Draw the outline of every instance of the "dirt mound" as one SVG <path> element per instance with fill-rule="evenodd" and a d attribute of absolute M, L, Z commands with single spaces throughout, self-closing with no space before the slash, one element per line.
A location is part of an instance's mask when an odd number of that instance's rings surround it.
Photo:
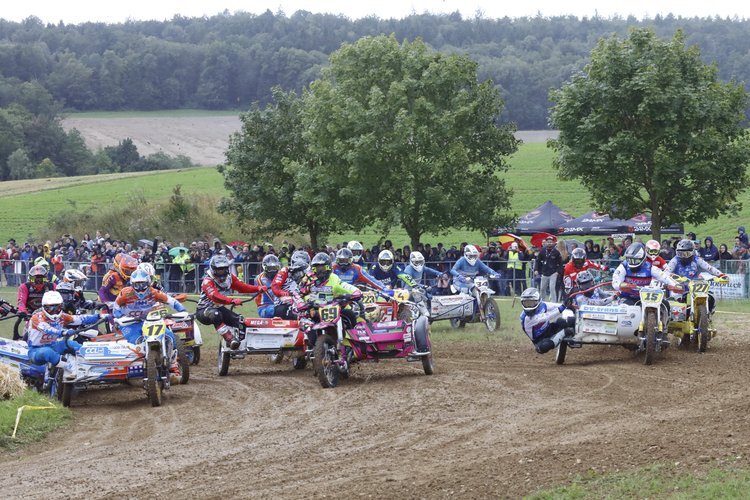
<path fill-rule="evenodd" d="M 441 342 L 436 350 L 436 375 L 425 377 L 419 364 L 395 361 L 361 366 L 337 389 L 323 391 L 309 369 L 297 372 L 287 363 L 272 366 L 264 356 L 233 362 L 228 378 L 215 375 L 215 356 L 205 352 L 204 363 L 192 371 L 190 384 L 170 390 L 163 408 L 150 408 L 141 390 L 132 388 L 92 390 L 74 399 L 74 424 L 31 449 L 0 458 L 0 489 L 6 497 L 146 497 L 155 492 L 166 496 L 209 497 L 316 498 L 333 495 L 362 496 L 391 491 L 401 498 L 512 497 L 565 481 L 577 473 L 622 471 L 657 462 L 679 462 L 689 469 L 702 469 L 724 459 L 747 456 L 750 439 L 747 406 L 750 391 L 745 367 L 750 345 L 742 335 L 721 335 L 705 355 L 672 349 L 652 366 L 645 366 L 622 347 L 589 346 L 569 351 L 567 364 L 556 366 L 551 355 L 537 356 L 528 344 L 520 347 L 494 342 Z"/>

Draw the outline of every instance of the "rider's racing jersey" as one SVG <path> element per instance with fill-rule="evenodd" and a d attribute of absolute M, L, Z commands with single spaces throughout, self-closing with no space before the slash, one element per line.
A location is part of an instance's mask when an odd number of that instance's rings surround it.
<path fill-rule="evenodd" d="M 385 288 L 384 284 L 372 276 L 360 266 L 356 264 L 352 264 L 345 269 L 341 268 L 338 264 L 334 263 L 331 270 L 345 283 L 354 284 L 359 283 L 367 285 L 378 290 L 381 290 Z"/>
<path fill-rule="evenodd" d="M 413 266 L 409 263 L 404 270 L 403 274 L 411 278 L 411 283 L 401 280 L 406 288 L 412 288 L 418 284 L 426 284 L 422 281 L 427 277 L 431 276 L 437 278 L 439 278 L 442 274 L 441 272 L 431 268 L 424 266 L 421 272 L 416 271 Z"/>
<path fill-rule="evenodd" d="M 450 272 L 453 276 L 457 278 L 460 276 L 469 277 L 473 278 L 478 275 L 487 275 L 494 276 L 496 272 L 490 268 L 478 259 L 473 265 L 469 263 L 465 257 L 461 257 L 451 269 Z"/>
<path fill-rule="evenodd" d="M 565 308 L 562 304 L 558 306 L 554 304 L 545 302 L 541 302 L 532 316 L 525 311 L 520 314 L 521 325 L 525 334 L 534 342 L 544 335 L 550 327 L 551 321 L 561 315 Z"/>
<path fill-rule="evenodd" d="M 277 273 L 272 282 L 271 289 L 275 297 L 286 297 L 300 293 L 299 292 L 299 287 L 297 282 L 292 277 L 288 267 L 284 267 Z"/>
<path fill-rule="evenodd" d="M 271 287 L 272 285 L 272 278 L 268 277 L 264 271 L 255 278 L 255 285 L 259 287 L 262 286 L 268 287 L 266 291 L 257 295 L 255 301 L 258 308 L 265 306 L 272 305 L 278 300 L 274 295 Z"/>
<path fill-rule="evenodd" d="M 19 312 L 25 312 L 29 313 L 33 312 L 41 307 L 41 301 L 45 292 L 55 290 L 55 285 L 47 281 L 41 291 L 36 290 L 33 285 L 29 285 L 29 283 L 24 283 L 19 286 L 17 308 Z"/>
<path fill-rule="evenodd" d="M 217 305 L 226 305 L 231 304 L 231 298 L 225 296 L 233 291 L 237 291 L 241 293 L 256 293 L 260 291 L 260 287 L 242 282 L 240 279 L 233 275 L 228 286 L 222 283 L 217 283 L 213 278 L 206 276 L 203 280 L 201 286 L 201 294 L 198 301 L 197 310 L 203 309 Z"/>
<path fill-rule="evenodd" d="M 695 254 L 688 264 L 683 264 L 679 257 L 673 257 L 667 265 L 666 271 L 681 276 L 686 277 L 692 280 L 698 278 L 700 273 L 704 271 L 716 276 L 723 274 L 720 270 L 709 264 L 703 259 Z"/>
<path fill-rule="evenodd" d="M 120 274 L 114 270 L 109 270 L 104 276 L 102 280 L 102 285 L 98 291 L 98 296 L 102 302 L 111 302 L 115 300 L 121 291 L 127 284 Z"/>
<path fill-rule="evenodd" d="M 163 292 L 152 287 L 149 288 L 148 295 L 142 299 L 137 296 L 135 290 L 131 287 L 126 287 L 120 293 L 115 301 L 114 314 L 117 318 L 125 316 L 144 319 L 148 312 L 152 310 L 157 303 L 166 303 L 178 312 L 184 312 L 185 309 L 180 302 Z"/>
<path fill-rule="evenodd" d="M 63 312 L 58 319 L 53 321 L 48 318 L 43 310 L 38 310 L 32 316 L 29 322 L 28 331 L 28 343 L 29 347 L 39 347 L 51 344 L 60 337 L 65 329 L 70 326 L 88 325 L 95 323 L 99 320 L 99 316 L 95 314 L 89 315 L 70 315 Z"/>
<path fill-rule="evenodd" d="M 579 308 L 584 305 L 594 305 L 598 306 L 611 304 L 615 300 L 616 296 L 600 292 L 600 289 L 594 289 L 590 296 L 588 296 L 582 293 L 575 295 L 573 299 L 575 303 L 575 306 Z"/>
<path fill-rule="evenodd" d="M 370 269 L 370 273 L 372 276 L 386 287 L 391 288 L 395 288 L 399 280 L 404 276 L 402 270 L 395 264 L 387 271 L 383 271 L 378 264 L 374 264 Z"/>
<path fill-rule="evenodd" d="M 572 260 L 571 260 L 565 265 L 564 270 L 563 284 L 566 291 L 571 290 L 575 285 L 578 274 L 585 270 L 594 269 L 604 271 L 607 267 L 586 259 L 581 267 L 579 268 L 575 266 Z"/>
<path fill-rule="evenodd" d="M 319 283 L 314 273 L 309 273 L 302 279 L 301 291 L 306 300 L 312 300 L 319 305 L 330 303 L 336 297 L 340 297 L 344 295 L 353 295 L 354 297 L 361 296 L 361 291 L 354 286 L 350 284 L 342 282 L 338 276 L 332 273 L 325 282 Z"/>
<path fill-rule="evenodd" d="M 649 286 L 653 277 L 663 284 L 674 285 L 677 283 L 661 270 L 654 266 L 646 259 L 637 270 L 632 270 L 626 261 L 620 264 L 615 271 L 612 278 L 612 287 L 620 292 L 621 296 L 632 299 L 638 299 L 640 295 L 638 290 L 623 289 L 619 288 L 622 283 L 629 283 L 639 287 Z"/>

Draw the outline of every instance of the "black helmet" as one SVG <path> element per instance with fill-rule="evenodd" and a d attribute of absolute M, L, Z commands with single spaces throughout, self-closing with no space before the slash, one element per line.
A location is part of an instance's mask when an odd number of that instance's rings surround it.
<path fill-rule="evenodd" d="M 647 255 L 645 247 L 642 243 L 638 242 L 630 245 L 627 249 L 624 256 L 628 267 L 632 270 L 636 271 L 640 268 L 646 259 Z"/>
<path fill-rule="evenodd" d="M 593 290 L 590 290 L 594 286 L 594 277 L 589 271 L 585 270 L 577 274 L 576 282 L 579 288 L 582 292 L 588 290 L 585 294 L 586 296 L 590 296 L 593 294 Z"/>
<path fill-rule="evenodd" d="M 541 302 L 541 296 L 539 290 L 536 288 L 526 288 L 521 295 L 521 304 L 525 312 L 532 313 L 536 311 L 539 306 Z"/>
<path fill-rule="evenodd" d="M 353 252 L 348 248 L 340 248 L 336 254 L 336 263 L 342 270 L 346 270 L 351 266 L 353 259 Z"/>
<path fill-rule="evenodd" d="M 694 245 L 692 241 L 687 239 L 683 239 L 678 242 L 676 249 L 676 255 L 680 260 L 682 264 L 686 265 L 690 263 L 693 259 L 695 254 L 695 249 Z"/>
<path fill-rule="evenodd" d="M 281 265 L 279 260 L 277 256 L 273 254 L 268 254 L 263 258 L 262 263 L 262 268 L 264 272 L 269 278 L 273 278 L 280 269 Z"/>
<path fill-rule="evenodd" d="M 578 268 L 582 267 L 584 265 L 586 258 L 586 251 L 582 248 L 574 248 L 571 253 L 571 258 L 575 267 Z"/>
<path fill-rule="evenodd" d="M 331 259 L 328 253 L 322 252 L 318 252 L 313 258 L 310 264 L 318 282 L 323 282 L 327 280 L 331 273 Z"/>

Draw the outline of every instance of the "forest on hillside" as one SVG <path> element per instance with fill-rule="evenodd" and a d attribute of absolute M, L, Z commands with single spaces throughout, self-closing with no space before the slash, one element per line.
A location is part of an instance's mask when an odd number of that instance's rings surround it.
<path fill-rule="evenodd" d="M 519 129 L 542 129 L 548 127 L 548 89 L 558 87 L 588 62 L 590 52 L 600 38 L 614 33 L 624 38 L 630 27 L 652 27 L 659 36 L 670 36 L 678 29 L 683 29 L 689 44 L 699 46 L 704 61 L 717 64 L 720 79 L 750 81 L 750 19 L 658 17 L 641 21 L 634 18 L 612 18 L 540 17 L 512 19 L 463 18 L 460 14 L 442 15 L 413 15 L 400 20 L 371 17 L 355 20 L 344 17 L 299 11 L 289 15 L 267 11 L 263 14 L 237 13 L 198 18 L 176 17 L 166 21 L 131 21 L 121 24 L 85 23 L 76 25 L 46 24 L 32 16 L 21 22 L 0 21 L 0 109 L 18 102 L 35 114 L 40 107 L 47 111 L 53 101 L 65 110 L 147 110 L 189 108 L 246 110 L 252 102 L 268 103 L 273 85 L 299 91 L 318 77 L 330 54 L 346 42 L 353 42 L 364 36 L 394 33 L 399 40 L 420 37 L 435 50 L 468 54 L 479 63 L 479 79 L 490 79 L 499 87 L 506 104 L 500 120 L 515 122 Z"/>

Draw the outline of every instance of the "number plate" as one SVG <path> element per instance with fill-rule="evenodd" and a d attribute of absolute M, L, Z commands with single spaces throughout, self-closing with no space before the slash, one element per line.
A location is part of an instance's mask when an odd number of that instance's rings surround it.
<path fill-rule="evenodd" d="M 374 292 L 365 292 L 362 297 L 363 299 L 363 303 L 366 304 L 372 304 L 376 302 L 376 296 Z"/>
<path fill-rule="evenodd" d="M 707 294 L 709 290 L 709 283 L 705 281 L 695 281 L 691 283 L 693 293 L 696 295 L 703 294 Z"/>
<path fill-rule="evenodd" d="M 339 305 L 332 305 L 325 307 L 321 308 L 319 312 L 320 316 L 322 322 L 333 322 L 337 320 L 339 315 Z"/>

